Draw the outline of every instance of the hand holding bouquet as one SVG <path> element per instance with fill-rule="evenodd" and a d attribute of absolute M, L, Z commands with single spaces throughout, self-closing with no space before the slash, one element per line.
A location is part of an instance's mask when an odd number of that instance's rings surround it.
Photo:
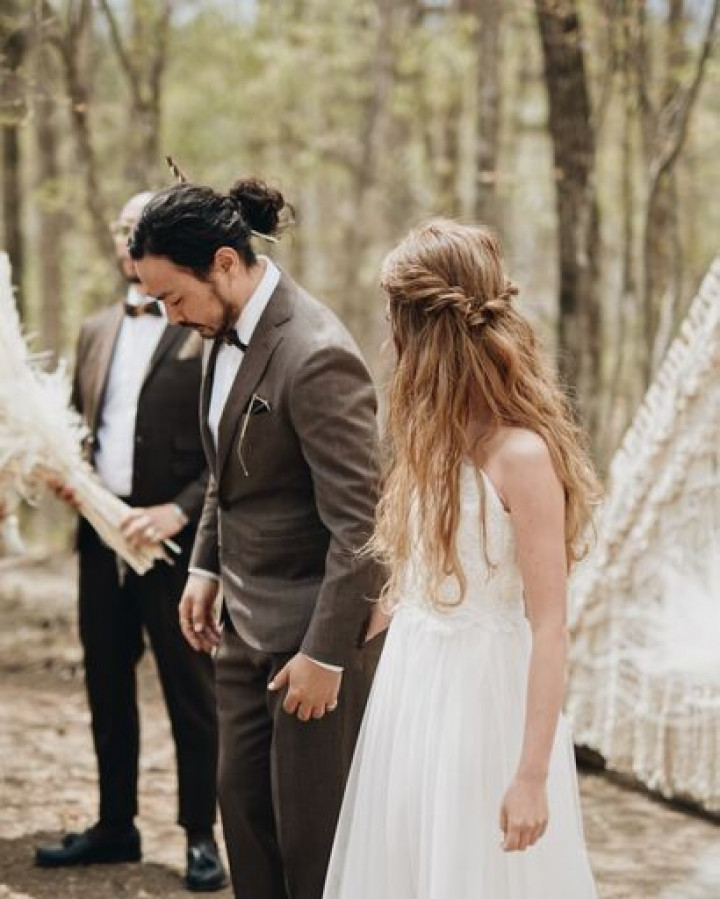
<path fill-rule="evenodd" d="M 18 494 L 32 502 L 43 487 L 48 486 L 71 502 L 96 530 L 101 538 L 138 574 L 145 574 L 158 559 L 169 560 L 167 549 L 179 551 L 171 541 L 133 545 L 124 537 L 121 524 L 130 511 L 129 507 L 104 487 L 84 458 L 82 447 L 88 431 L 79 415 L 70 405 L 70 383 L 65 365 L 61 362 L 54 372 L 44 371 L 39 358 L 31 354 L 23 337 L 12 288 L 9 259 L 5 253 L 0 253 L 0 497 Z"/>

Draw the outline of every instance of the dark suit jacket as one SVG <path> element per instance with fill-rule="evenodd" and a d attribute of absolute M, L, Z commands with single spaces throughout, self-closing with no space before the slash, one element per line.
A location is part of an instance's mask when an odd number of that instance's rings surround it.
<path fill-rule="evenodd" d="M 219 343 L 212 345 L 203 385 L 201 422 L 211 479 L 190 565 L 221 574 L 226 609 L 238 634 L 253 647 L 269 652 L 293 652 L 300 649 L 316 660 L 343 666 L 363 636 L 370 609 L 367 599 L 376 597 L 382 584 L 379 567 L 370 559 L 357 556 L 372 530 L 378 487 L 378 457 L 375 389 L 357 346 L 336 316 L 283 274 L 260 320 L 231 391 L 220 422 L 217 453 L 207 425 L 213 371 Z"/>
<path fill-rule="evenodd" d="M 181 506 L 192 522 L 199 520 L 208 476 L 199 428 L 198 406 L 202 372 L 202 341 L 197 334 L 177 326 L 167 326 L 154 353 L 140 392 L 137 409 L 131 505 L 145 506 L 174 502 Z M 84 323 L 78 340 L 73 395 L 74 404 L 84 417 L 90 429 L 89 456 L 92 461 L 96 447 L 97 434 L 102 420 L 104 397 L 114 349 L 124 316 L 123 305 L 119 303 L 94 315 Z"/>

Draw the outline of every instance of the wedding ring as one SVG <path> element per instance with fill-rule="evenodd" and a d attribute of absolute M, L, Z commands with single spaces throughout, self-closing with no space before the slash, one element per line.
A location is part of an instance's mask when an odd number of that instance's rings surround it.
<path fill-rule="evenodd" d="M 157 537 L 157 530 L 152 526 L 150 526 L 145 529 L 145 533 L 147 537 L 151 540 L 155 540 Z"/>

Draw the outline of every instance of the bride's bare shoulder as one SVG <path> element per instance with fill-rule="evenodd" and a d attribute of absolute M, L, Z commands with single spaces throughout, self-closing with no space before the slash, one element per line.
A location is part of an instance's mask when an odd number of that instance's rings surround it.
<path fill-rule="evenodd" d="M 550 455 L 547 445 L 541 436 L 535 432 L 526 428 L 503 426 L 497 431 L 488 447 L 488 463 L 513 468 L 517 465 L 538 464 L 550 460 Z"/>
<path fill-rule="evenodd" d="M 541 490 L 547 489 L 551 493 L 555 493 L 560 486 L 547 445 L 540 435 L 528 429 L 516 427 L 502 427 L 497 431 L 487 449 L 487 455 L 483 468 L 493 482 L 508 508 L 527 496 L 534 496 Z"/>

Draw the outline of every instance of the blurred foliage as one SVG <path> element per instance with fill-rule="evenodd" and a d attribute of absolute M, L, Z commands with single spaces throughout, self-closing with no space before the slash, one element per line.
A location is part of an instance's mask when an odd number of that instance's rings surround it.
<path fill-rule="evenodd" d="M 160 86 L 158 158 L 138 163 L 139 113 L 101 4 L 88 2 L 89 28 L 80 49 L 88 91 L 87 123 L 100 181 L 101 205 L 108 223 L 130 193 L 143 186 L 158 187 L 172 182 L 161 158 L 169 152 L 193 179 L 225 190 L 236 177 L 253 172 L 280 186 L 297 210 L 297 226 L 284 240 L 278 255 L 294 276 L 343 315 L 377 369 L 384 327 L 376 276 L 382 256 L 411 225 L 436 213 L 471 219 L 475 205 L 478 85 L 483 67 L 477 43 L 485 6 L 481 1 L 430 5 L 414 0 L 180 0 L 172 4 L 167 50 Z M 29 327 L 38 328 L 44 303 L 37 240 L 40 219 L 51 212 L 63 213 L 58 240 L 62 255 L 57 349 L 69 354 L 82 317 L 118 295 L 114 260 L 99 255 L 95 223 L 87 213 L 86 179 L 69 122 L 71 107 L 56 35 L 83 7 L 79 0 L 29 1 L 15 12 L 28 31 L 29 45 L 19 74 L 6 71 L 0 98 L 3 124 L 11 114 L 20 122 L 26 247 L 23 281 Z M 526 1 L 506 5 L 502 12 L 501 135 L 495 186 L 501 212 L 497 222 L 513 278 L 521 285 L 520 302 L 537 321 L 551 349 L 555 338 L 557 268 L 555 187 L 541 55 L 533 4 Z M 605 104 L 598 136 L 597 180 L 602 219 L 603 336 L 609 380 L 615 376 L 618 334 L 624 203 L 622 147 L 625 89 L 617 69 L 617 6 L 605 0 L 581 0 L 586 58 L 595 105 Z M 715 197 L 720 168 L 720 63 L 711 58 L 677 170 L 682 296 L 688 301 L 717 249 L 720 209 Z M 160 38 L 161 0 L 116 0 L 110 4 L 142 97 Z M 639 326 L 634 310 L 629 316 L 620 386 L 612 386 L 607 450 L 616 444 L 641 394 Z M 656 100 L 664 90 L 667 35 L 664 6 L 650 2 L 645 11 L 648 25 L 647 88 Z M 39 181 L 33 123 L 53 106 L 57 111 L 59 178 Z M 681 67 L 689 76 L 709 3 L 686 3 L 686 54 Z M 641 196 L 646 173 L 638 135 L 634 135 L 633 182 Z M 137 182 L 138 164 L 148 183 Z"/>

